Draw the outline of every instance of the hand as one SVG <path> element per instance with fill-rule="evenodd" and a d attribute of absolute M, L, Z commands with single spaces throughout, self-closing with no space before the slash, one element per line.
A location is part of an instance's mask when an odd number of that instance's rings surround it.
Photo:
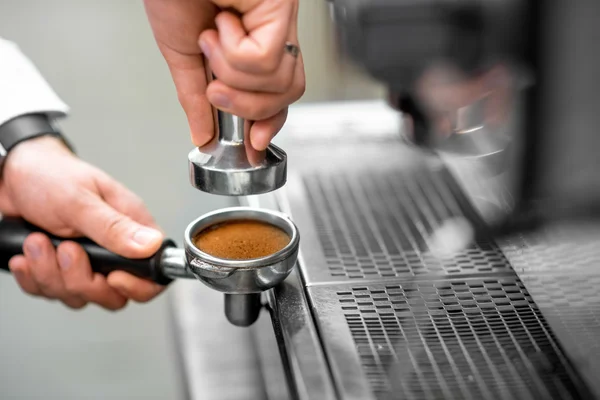
<path fill-rule="evenodd" d="M 7 157 L 0 186 L 0 210 L 4 215 L 19 216 L 54 235 L 67 238 L 85 236 L 111 251 L 126 257 L 135 258 L 148 257 L 158 250 L 162 242 L 162 233 L 157 230 L 153 220 L 142 201 L 127 189 L 100 170 L 78 159 L 57 138 L 43 137 L 24 142 L 16 146 Z M 140 279 L 122 271 L 112 272 L 107 278 L 91 270 L 89 259 L 81 246 L 71 241 L 65 241 L 55 249 L 46 235 L 33 232 L 24 242 L 24 254 L 13 257 L 9 262 L 9 267 L 23 290 L 29 294 L 60 300 L 71 308 L 80 308 L 91 302 L 111 310 L 116 310 L 125 306 L 128 300 L 147 301 L 159 294 L 164 288 L 160 285 Z"/>
<path fill-rule="evenodd" d="M 181 103 L 189 122 L 193 142 L 197 147 L 208 143 L 214 135 L 213 116 L 210 104 L 220 109 L 251 121 L 250 142 L 256 150 L 264 150 L 283 125 L 287 116 L 287 107 L 301 97 L 305 88 L 304 66 L 301 53 L 297 58 L 283 50 L 287 42 L 298 45 L 297 28 L 298 0 L 145 0 L 146 11 L 159 48 L 169 67 Z M 218 78 L 207 85 L 205 66 L 202 54 L 209 60 L 210 69 Z M 235 11 L 219 11 L 226 8 Z"/>

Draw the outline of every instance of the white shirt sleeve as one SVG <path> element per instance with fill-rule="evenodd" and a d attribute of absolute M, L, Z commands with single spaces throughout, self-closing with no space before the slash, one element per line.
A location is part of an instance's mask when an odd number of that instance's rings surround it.
<path fill-rule="evenodd" d="M 0 125 L 18 116 L 31 113 L 45 113 L 54 118 L 65 117 L 69 111 L 69 107 L 61 100 L 31 61 L 24 55 L 16 44 L 0 37 Z"/>

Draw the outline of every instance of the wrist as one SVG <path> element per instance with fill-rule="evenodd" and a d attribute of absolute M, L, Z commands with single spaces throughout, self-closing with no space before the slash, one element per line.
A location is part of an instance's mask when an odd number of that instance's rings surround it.
<path fill-rule="evenodd" d="M 53 143 L 63 141 L 63 147 L 71 148 L 65 140 L 51 119 L 46 114 L 25 114 L 12 119 L 0 125 L 0 175 L 4 169 L 4 164 L 11 154 L 19 148 L 23 148 L 23 146 L 29 142 L 33 142 L 35 147 L 39 143 Z M 37 140 L 39 139 L 55 139 L 53 140 Z M 51 147 L 55 144 L 47 144 Z"/>
<path fill-rule="evenodd" d="M 23 152 L 27 152 L 35 149 L 37 151 L 55 151 L 71 153 L 71 149 L 67 145 L 64 140 L 56 136 L 44 135 L 17 143 L 10 151 L 5 160 L 5 164 L 8 163 L 12 156 Z"/>

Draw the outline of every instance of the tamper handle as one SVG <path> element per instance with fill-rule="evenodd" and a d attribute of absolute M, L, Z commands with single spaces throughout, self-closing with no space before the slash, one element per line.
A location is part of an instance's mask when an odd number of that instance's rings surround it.
<path fill-rule="evenodd" d="M 237 143 L 239 144 L 244 142 L 244 134 L 245 122 L 243 118 L 234 115 L 216 108 L 217 107 L 212 106 L 215 125 L 215 129 L 217 132 L 219 141 Z M 211 72 L 206 59 L 204 61 L 206 70 L 207 84 L 218 78 Z"/>
<path fill-rule="evenodd" d="M 243 118 L 234 115 L 218 109 L 216 111 L 216 129 L 218 129 L 218 137 L 220 141 L 237 143 L 239 144 L 244 142 L 244 136 L 245 122 Z"/>
<path fill-rule="evenodd" d="M 35 232 L 43 233 L 49 237 L 53 245 L 57 246 L 65 240 L 73 241 L 81 245 L 88 255 L 93 271 L 106 275 L 115 270 L 122 270 L 138 277 L 164 285 L 170 283 L 171 279 L 164 275 L 160 263 L 163 251 L 170 247 L 175 247 L 175 243 L 171 239 L 166 239 L 159 250 L 149 258 L 139 259 L 131 259 L 120 256 L 100 246 L 87 238 L 64 239 L 50 234 L 20 218 L 4 217 L 0 221 L 0 270 L 10 271 L 8 267 L 9 260 L 14 256 L 22 253 L 23 244 L 28 235 Z"/>

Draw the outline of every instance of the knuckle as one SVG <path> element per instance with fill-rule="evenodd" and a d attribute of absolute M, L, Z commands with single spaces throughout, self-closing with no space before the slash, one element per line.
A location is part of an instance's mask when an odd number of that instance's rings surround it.
<path fill-rule="evenodd" d="M 107 237 L 111 237 L 113 235 L 126 229 L 126 220 L 124 216 L 118 214 L 108 218 L 104 223 L 103 230 L 107 235 Z"/>
<path fill-rule="evenodd" d="M 265 50 L 257 54 L 256 59 L 256 65 L 260 68 L 265 72 L 272 72 L 276 71 L 279 66 L 280 61 L 275 52 Z"/>
<path fill-rule="evenodd" d="M 276 54 L 272 51 L 263 50 L 265 51 L 259 51 L 252 55 L 244 54 L 231 54 L 228 58 L 229 63 L 234 69 L 251 73 L 274 73 L 278 68 L 280 63 Z"/>
<path fill-rule="evenodd" d="M 291 89 L 293 100 L 294 101 L 296 101 L 300 99 L 304 94 L 306 89 L 306 85 L 305 78 L 303 75 L 301 78 L 295 79 L 292 85 L 292 91 Z"/>
<path fill-rule="evenodd" d="M 250 111 L 251 116 L 250 118 L 257 121 L 264 120 L 269 118 L 274 115 L 273 111 L 272 111 L 270 106 L 267 104 L 262 104 L 254 107 L 254 109 Z"/>

